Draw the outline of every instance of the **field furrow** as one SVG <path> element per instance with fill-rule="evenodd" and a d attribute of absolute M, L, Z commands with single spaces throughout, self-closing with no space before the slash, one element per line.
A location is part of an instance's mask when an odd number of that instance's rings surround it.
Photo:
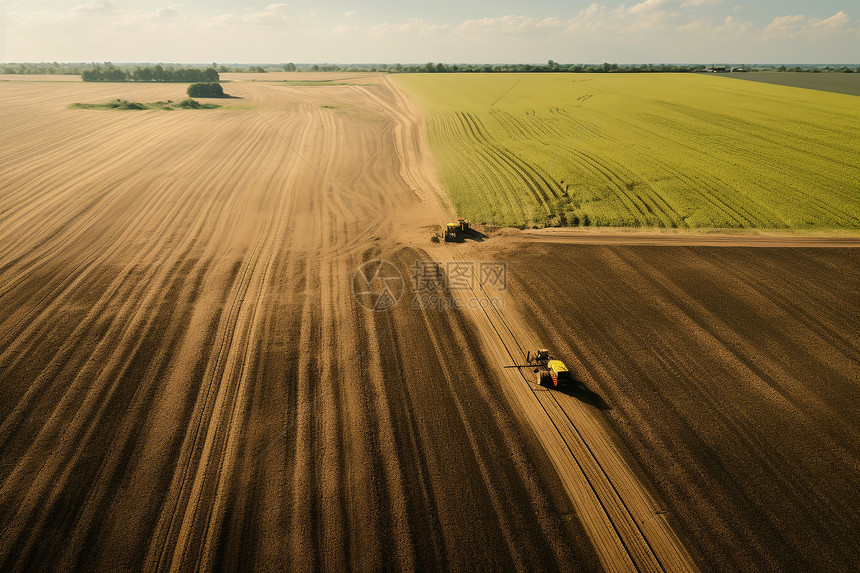
<path fill-rule="evenodd" d="M 413 247 L 415 229 L 439 222 L 418 195 L 433 192 L 426 183 L 417 118 L 387 83 L 300 89 L 269 83 L 233 82 L 229 90 L 242 104 L 217 110 L 115 111 L 67 109 L 68 103 L 124 97 L 148 101 L 177 99 L 178 85 L 35 85 L 10 82 L 3 87 L 0 188 L 0 454 L 0 569 L 14 571 L 47 569 L 108 570 L 316 569 L 515 568 L 530 570 L 583 570 L 596 564 L 590 542 L 573 518 L 550 465 L 504 400 L 480 383 L 487 357 L 458 312 L 415 311 L 406 300 L 387 314 L 364 309 L 353 294 L 353 275 L 365 260 L 389 259 L 405 278 L 425 252 Z"/>

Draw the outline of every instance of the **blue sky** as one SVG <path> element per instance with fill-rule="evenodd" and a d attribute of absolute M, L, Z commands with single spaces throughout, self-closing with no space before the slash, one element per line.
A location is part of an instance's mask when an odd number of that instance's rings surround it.
<path fill-rule="evenodd" d="M 845 1 L 657 0 L 600 3 L 550 0 L 515 1 L 511 0 L 352 1 L 230 2 L 223 0 L 0 0 L 0 62 L 8 61 L 293 62 L 469 62 L 544 62 L 550 59 L 566 63 L 730 62 L 745 63 L 860 63 L 860 4 Z"/>

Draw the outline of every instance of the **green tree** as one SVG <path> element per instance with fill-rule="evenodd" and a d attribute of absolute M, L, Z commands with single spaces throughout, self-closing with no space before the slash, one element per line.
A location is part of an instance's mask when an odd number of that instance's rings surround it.
<path fill-rule="evenodd" d="M 224 92 L 222 86 L 216 82 L 207 82 L 205 83 L 194 83 L 188 86 L 187 93 L 189 97 L 199 97 L 216 98 L 227 97 Z"/>

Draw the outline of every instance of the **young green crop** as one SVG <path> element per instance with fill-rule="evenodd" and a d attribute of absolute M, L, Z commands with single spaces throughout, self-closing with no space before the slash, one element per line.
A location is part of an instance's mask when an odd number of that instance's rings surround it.
<path fill-rule="evenodd" d="M 395 78 L 425 109 L 429 138 L 440 164 L 443 178 L 460 216 L 498 225 L 569 225 L 799 229 L 860 228 L 860 165 L 858 161 L 860 134 L 860 97 L 692 74 L 412 74 Z"/>

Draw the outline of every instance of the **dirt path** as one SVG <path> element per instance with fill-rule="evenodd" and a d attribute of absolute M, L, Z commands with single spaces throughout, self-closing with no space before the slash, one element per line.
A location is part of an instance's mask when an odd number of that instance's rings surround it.
<path fill-rule="evenodd" d="M 731 247 L 816 247 L 820 248 L 843 247 L 860 247 L 860 235 L 855 233 L 829 234 L 813 234 L 807 235 L 771 232 L 758 234 L 733 234 L 647 231 L 636 231 L 630 230 L 620 231 L 607 228 L 590 230 L 554 228 L 550 229 L 530 230 L 520 232 L 510 229 L 503 231 L 508 239 L 514 241 L 566 244 L 623 245 L 656 246 L 708 246 Z"/>
<path fill-rule="evenodd" d="M 403 164 L 403 125 L 386 111 L 398 98 L 384 84 L 303 88 L 237 81 L 229 87 L 238 109 L 183 112 L 120 112 L 65 109 L 73 101 L 178 99 L 176 86 L 3 82 L 0 131 L 0 415 L 0 570 L 259 569 L 459 569 L 582 570 L 599 564 L 560 484 L 501 395 L 486 380 L 490 367 L 477 336 L 459 313 L 414 309 L 403 303 L 386 313 L 367 310 L 353 298 L 353 273 L 367 260 L 386 259 L 407 278 L 415 261 L 427 258 L 417 228 L 439 219 L 402 180 L 420 189 L 420 165 Z"/>
<path fill-rule="evenodd" d="M 476 327 L 481 341 L 492 362 L 493 379 L 517 411 L 538 436 L 539 441 L 552 461 L 572 504 L 596 550 L 603 568 L 612 571 L 691 571 L 696 569 L 693 561 L 667 522 L 657 504 L 619 453 L 619 447 L 594 415 L 575 401 L 563 403 L 556 393 L 540 387 L 523 369 L 504 369 L 505 365 L 523 363 L 527 351 L 544 345 L 520 314 L 503 306 L 506 293 L 496 290 L 473 275 L 471 288 L 452 291 L 447 294 L 457 300 Z M 450 242 L 426 249 L 441 265 L 473 264 L 476 272 L 480 262 L 469 256 L 470 251 Z M 404 96 L 397 107 L 416 113 Z M 431 178 L 426 184 L 439 184 Z M 419 134 L 407 139 L 420 139 Z M 437 210 L 444 215 L 444 207 Z"/>

